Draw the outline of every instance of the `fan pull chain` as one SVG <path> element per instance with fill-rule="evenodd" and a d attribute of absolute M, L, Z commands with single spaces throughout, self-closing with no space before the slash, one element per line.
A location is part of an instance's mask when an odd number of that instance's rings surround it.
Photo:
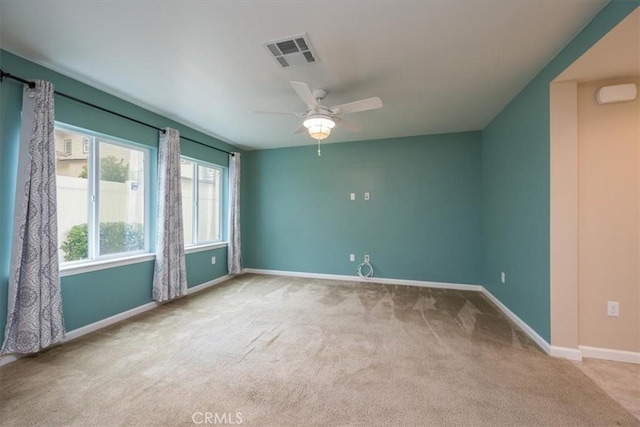
<path fill-rule="evenodd" d="M 321 157 L 320 141 L 322 140 L 318 139 L 318 148 L 317 152 L 319 157 Z"/>

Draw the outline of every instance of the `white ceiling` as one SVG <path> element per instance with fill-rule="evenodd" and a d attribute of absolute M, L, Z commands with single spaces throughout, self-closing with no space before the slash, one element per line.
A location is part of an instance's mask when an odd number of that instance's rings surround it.
<path fill-rule="evenodd" d="M 346 116 L 366 129 L 356 135 L 337 128 L 325 142 L 340 142 L 482 129 L 605 4 L 608 0 L 443 0 L 397 1 L 351 0 L 334 1 L 188 1 L 108 1 L 0 0 L 0 43 L 4 49 L 83 81 L 243 148 L 255 149 L 313 144 L 307 134 L 291 135 L 301 120 L 296 117 L 256 115 L 253 110 L 302 111 L 305 107 L 288 84 L 292 79 L 308 83 L 311 88 L 325 88 L 329 93 L 324 103 L 334 105 L 373 96 L 381 96 L 385 108 Z M 320 60 L 316 65 L 282 70 L 261 43 L 306 32 Z"/>

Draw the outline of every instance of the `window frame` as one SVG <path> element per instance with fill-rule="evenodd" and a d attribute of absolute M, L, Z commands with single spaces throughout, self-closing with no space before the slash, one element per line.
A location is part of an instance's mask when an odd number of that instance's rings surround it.
<path fill-rule="evenodd" d="M 68 156 L 72 155 L 72 151 L 73 141 L 72 139 L 65 139 L 63 143 L 63 148 L 64 154 Z"/>
<path fill-rule="evenodd" d="M 150 254 L 151 218 L 151 162 L 151 150 L 148 146 L 106 134 L 55 121 L 54 128 L 64 131 L 78 134 L 83 137 L 83 149 L 86 141 L 88 145 L 87 156 L 87 234 L 88 238 L 87 247 L 87 258 L 81 260 L 67 261 L 60 261 L 59 266 L 66 269 L 89 264 L 93 264 L 130 258 L 137 258 Z M 143 199 L 144 207 L 143 223 L 144 247 L 140 250 L 99 255 L 100 238 L 99 234 L 100 226 L 100 196 L 99 191 L 100 181 L 99 177 L 100 169 L 100 142 L 142 152 L 144 168 L 143 177 L 145 185 Z"/>
<path fill-rule="evenodd" d="M 187 156 L 181 155 L 181 165 L 187 162 L 191 162 L 193 180 L 192 185 L 192 193 L 193 197 L 191 218 L 192 224 L 191 230 L 192 232 L 192 244 L 184 244 L 185 250 L 192 250 L 200 247 L 218 245 L 225 242 L 224 237 L 224 227 L 223 223 L 224 217 L 224 207 L 225 203 L 224 194 L 224 174 L 225 170 L 224 166 L 219 165 Z M 219 174 L 219 178 L 218 187 L 219 191 L 218 196 L 219 200 L 218 217 L 219 226 L 217 231 L 218 239 L 216 240 L 198 241 L 199 212 L 198 208 L 199 192 L 199 167 L 209 168 L 218 170 Z M 184 198 L 180 201 L 184 204 Z"/>

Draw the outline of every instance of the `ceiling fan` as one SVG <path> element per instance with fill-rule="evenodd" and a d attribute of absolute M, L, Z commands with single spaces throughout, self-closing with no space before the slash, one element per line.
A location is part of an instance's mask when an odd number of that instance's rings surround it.
<path fill-rule="evenodd" d="M 341 114 L 348 114 L 382 108 L 383 106 L 382 100 L 378 97 L 374 97 L 330 107 L 321 104 L 321 101 L 326 97 L 327 92 L 322 89 L 310 90 L 306 83 L 295 81 L 290 81 L 291 85 L 298 95 L 309 109 L 305 112 L 286 112 L 256 111 L 256 113 L 263 114 L 286 114 L 295 115 L 305 119 L 301 125 L 292 132 L 298 134 L 308 130 L 310 136 L 319 141 L 328 137 L 337 123 L 344 128 L 353 132 L 358 132 L 361 128 L 356 124 L 340 118 Z"/>

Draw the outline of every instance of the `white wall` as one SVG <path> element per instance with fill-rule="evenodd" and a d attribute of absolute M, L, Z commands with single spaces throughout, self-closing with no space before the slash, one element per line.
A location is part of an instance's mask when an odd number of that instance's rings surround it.
<path fill-rule="evenodd" d="M 596 90 L 603 85 L 634 82 L 640 86 L 640 77 L 582 83 L 578 85 L 578 225 L 579 333 L 580 345 L 636 352 L 640 351 L 640 160 L 640 99 L 630 102 L 602 105 L 595 103 Z M 620 302 L 620 317 L 611 317 L 607 315 L 607 300 Z"/>

